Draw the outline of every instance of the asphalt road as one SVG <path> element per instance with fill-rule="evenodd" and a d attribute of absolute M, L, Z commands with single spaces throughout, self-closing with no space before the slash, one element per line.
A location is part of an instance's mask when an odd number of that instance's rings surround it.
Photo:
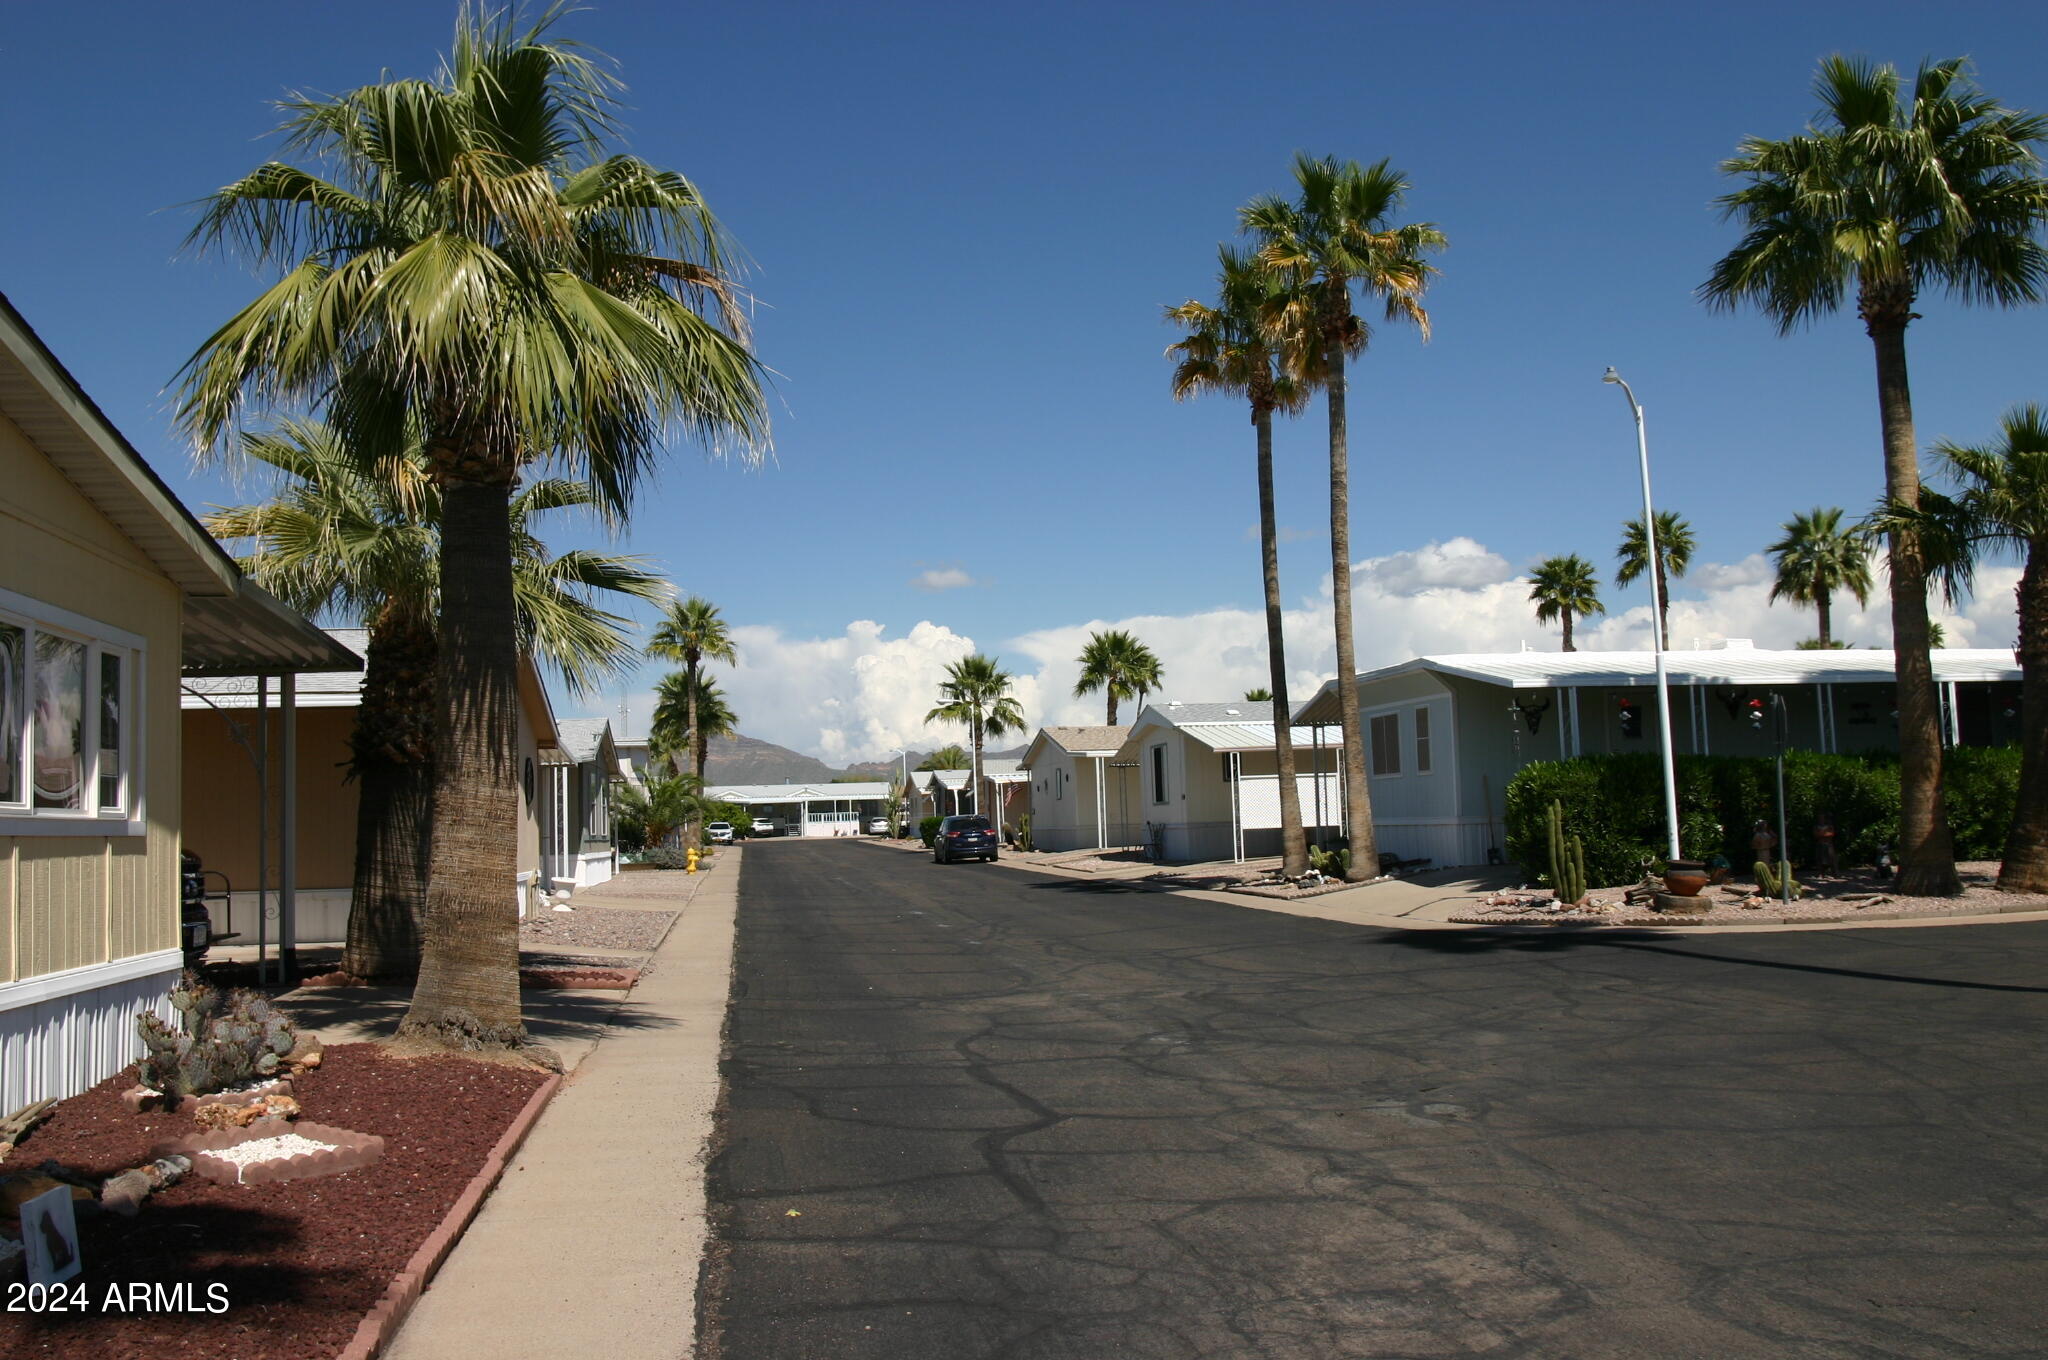
<path fill-rule="evenodd" d="M 705 1353 L 719 1360 L 1236 1357 L 1936 1357 L 2048 1355 L 2048 1088 L 2041 1059 L 2048 1000 L 2048 924 L 1682 937 L 1613 931 L 1539 936 L 1374 930 L 980 865 L 949 866 L 855 842 L 767 842 L 748 849 L 741 886 L 738 967 L 712 1196 L 720 1232 L 703 1283 Z"/>

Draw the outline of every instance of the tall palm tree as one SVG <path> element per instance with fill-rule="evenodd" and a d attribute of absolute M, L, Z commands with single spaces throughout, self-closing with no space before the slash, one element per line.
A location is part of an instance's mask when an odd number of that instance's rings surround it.
<path fill-rule="evenodd" d="M 1270 691 L 1264 696 L 1273 714 L 1277 778 L 1282 826 L 1282 874 L 1293 880 L 1309 870 L 1292 741 L 1279 570 L 1271 421 L 1276 411 L 1298 412 L 1305 403 L 1305 390 L 1283 363 L 1268 322 L 1286 296 L 1279 279 L 1248 256 L 1220 246 L 1219 301 L 1215 306 L 1192 300 L 1167 312 L 1168 319 L 1188 330 L 1188 336 L 1169 348 L 1168 355 L 1177 358 L 1172 390 L 1179 401 L 1210 390 L 1247 399 L 1254 431 Z"/>
<path fill-rule="evenodd" d="M 1721 199 L 1725 215 L 1741 222 L 1746 235 L 1716 266 L 1699 292 L 1710 306 L 1725 309 L 1753 303 L 1787 333 L 1839 309 L 1853 284 L 1858 314 L 1874 347 L 1888 505 L 1916 506 L 1920 487 L 1905 340 L 1920 294 L 1938 288 L 1963 301 L 2008 305 L 2039 300 L 2048 265 L 2039 234 L 2048 217 L 2048 192 L 2036 146 L 2048 132 L 2048 120 L 2004 108 L 1973 85 L 1960 59 L 1921 66 L 1906 103 L 1897 69 L 1834 55 L 1822 62 L 1815 85 L 1822 108 L 1806 133 L 1782 140 L 1747 138 L 1721 169 L 1744 183 Z M 1952 895 L 1960 890 L 1942 796 L 1939 702 L 1929 654 L 1925 564 L 1911 529 L 1903 523 L 1887 535 L 1893 639 L 1897 672 L 1902 791 L 1899 892 L 1915 895 Z"/>
<path fill-rule="evenodd" d="M 690 761 L 690 772 L 700 783 L 704 782 L 709 739 L 736 735 L 738 719 L 719 686 L 700 671 L 693 682 L 686 671 L 667 675 L 657 687 L 655 706 L 650 727 L 650 741 L 656 752 L 684 756 Z"/>
<path fill-rule="evenodd" d="M 1665 649 L 1670 647 L 1668 614 L 1670 603 L 1669 580 L 1685 576 L 1696 544 L 1693 530 L 1687 521 L 1673 511 L 1656 511 L 1655 515 L 1656 565 L 1655 584 L 1659 614 L 1658 634 Z M 1623 538 L 1617 550 L 1618 566 L 1614 584 L 1623 587 L 1648 574 L 1650 553 L 1642 517 L 1638 516 L 1625 522 Z"/>
<path fill-rule="evenodd" d="M 2048 409 L 2029 403 L 2006 413 L 1997 442 L 1971 446 L 1942 441 L 1934 449 L 1944 476 L 1958 488 L 1953 496 L 1923 489 L 1917 507 L 1890 506 L 1879 518 L 1884 529 L 1907 528 L 1915 534 L 1930 570 L 1951 603 L 1970 590 L 1977 561 L 1984 556 L 2017 559 L 2023 567 L 2017 593 L 2022 761 L 2013 820 L 1997 885 L 2009 892 L 2048 892 Z"/>
<path fill-rule="evenodd" d="M 370 632 L 365 675 L 350 739 L 350 773 L 359 785 L 356 860 L 342 968 L 357 977 L 406 982 L 417 973 L 431 853 L 436 651 L 435 625 L 441 500 L 416 443 L 381 461 L 367 458 L 324 422 L 290 419 L 242 437 L 243 455 L 276 471 L 279 486 L 269 501 L 214 509 L 204 520 L 211 533 L 250 545 L 240 562 L 257 582 L 306 614 L 337 616 L 360 623 Z M 536 516 L 590 504 L 587 486 L 546 478 L 521 488 L 509 507 L 520 650 L 552 664 L 573 691 L 583 692 L 617 671 L 633 656 L 622 618 L 595 605 L 599 592 L 664 600 L 669 587 L 638 558 L 577 551 L 552 556 L 532 528 Z"/>
<path fill-rule="evenodd" d="M 971 769 L 974 761 L 970 753 L 955 743 L 938 749 L 924 758 L 916 768 L 921 771 Z"/>
<path fill-rule="evenodd" d="M 1331 542 L 1337 678 L 1342 734 L 1351 877 L 1368 878 L 1379 873 L 1356 677 L 1349 519 L 1350 499 L 1346 359 L 1366 348 L 1370 328 L 1353 310 L 1353 287 L 1381 303 L 1388 321 L 1413 321 L 1426 341 L 1430 319 L 1420 300 L 1435 270 L 1423 257 L 1448 243 L 1442 232 L 1429 223 L 1394 225 L 1389 219 L 1401 209 L 1410 183 L 1384 159 L 1369 167 L 1297 154 L 1293 168 L 1299 191 L 1295 202 L 1262 196 L 1240 210 L 1241 226 L 1259 242 L 1259 260 L 1287 283 L 1291 300 L 1272 309 L 1273 324 L 1289 341 L 1297 376 L 1318 383 L 1325 393 L 1329 424 Z"/>
<path fill-rule="evenodd" d="M 699 720 L 694 706 L 702 690 L 702 663 L 709 660 L 737 666 L 738 655 L 727 625 L 717 606 L 701 596 L 694 595 L 672 604 L 660 625 L 654 630 L 644 650 L 649 656 L 683 663 L 685 680 L 680 690 L 686 709 L 684 735 L 674 746 L 677 751 L 688 752 L 693 748 Z M 685 839 L 695 845 L 693 825 Z M 701 766 L 696 771 L 701 778 Z"/>
<path fill-rule="evenodd" d="M 1546 558 L 1531 574 L 1532 588 L 1528 598 L 1537 604 L 1536 616 L 1539 623 L 1562 620 L 1562 652 L 1576 651 L 1573 635 L 1575 619 L 1606 612 L 1597 594 L 1598 582 L 1592 563 L 1575 554 Z"/>
<path fill-rule="evenodd" d="M 1131 698 L 1141 692 L 1158 688 L 1163 677 L 1160 660 L 1151 649 L 1126 630 L 1110 630 L 1091 634 L 1078 659 L 1082 671 L 1073 692 L 1076 699 L 1098 690 L 1105 692 L 1107 704 L 1106 725 L 1116 727 L 1119 701 Z"/>
<path fill-rule="evenodd" d="M 400 1033 L 417 1041 L 469 1047 L 527 1047 L 518 987 L 516 922 L 503 906 L 516 865 L 516 626 L 507 504 L 525 466 L 544 463 L 589 485 L 599 510 L 620 519 L 674 431 L 757 456 L 768 430 L 759 366 L 744 343 L 722 230 L 689 180 L 610 149 L 619 83 L 606 67 L 548 32 L 564 11 L 557 4 L 524 29 L 508 12 L 460 11 L 452 52 L 431 80 L 393 78 L 336 96 L 286 101 L 285 145 L 327 173 L 274 161 L 210 195 L 192 238 L 197 247 L 239 246 L 280 277 L 204 341 L 183 370 L 180 417 L 204 449 L 218 449 L 249 404 L 323 408 L 365 450 L 391 446 L 408 424 L 418 427 L 442 505 L 433 873 L 420 977 Z"/>
<path fill-rule="evenodd" d="M 1781 526 L 1785 534 L 1768 548 L 1777 570 L 1769 598 L 1773 602 L 1781 598 L 1815 607 L 1818 618 L 1817 647 L 1824 650 L 1834 646 L 1831 630 L 1831 604 L 1833 592 L 1847 589 L 1860 605 L 1865 605 L 1873 588 L 1869 539 L 1864 533 L 1841 528 L 1842 508 L 1817 507 L 1810 512 L 1796 515 Z"/>
<path fill-rule="evenodd" d="M 942 702 L 927 713 L 925 722 L 946 721 L 962 723 L 970 729 L 972 754 L 970 783 L 975 810 L 980 811 L 982 756 L 985 737 L 1025 730 L 1025 720 L 1020 706 L 1009 690 L 1013 677 L 1001 669 L 993 657 L 977 654 L 959 659 L 948 667 L 941 689 Z"/>

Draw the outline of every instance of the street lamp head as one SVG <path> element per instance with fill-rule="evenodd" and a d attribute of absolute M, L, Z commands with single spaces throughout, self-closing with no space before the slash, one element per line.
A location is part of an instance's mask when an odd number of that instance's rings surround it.
<path fill-rule="evenodd" d="M 1602 381 L 1606 383 L 1618 383 L 1622 381 L 1614 366 L 1607 367 L 1604 375 Z"/>

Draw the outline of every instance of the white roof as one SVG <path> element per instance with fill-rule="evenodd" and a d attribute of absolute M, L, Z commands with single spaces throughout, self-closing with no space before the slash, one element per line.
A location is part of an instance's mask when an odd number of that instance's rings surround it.
<path fill-rule="evenodd" d="M 924 772 L 930 777 L 924 782 L 927 788 L 934 786 L 950 791 L 957 791 L 965 788 L 971 772 L 967 770 L 948 770 L 935 770 Z"/>
<path fill-rule="evenodd" d="M 715 800 L 745 804 L 772 804 L 834 800 L 876 801 L 890 799 L 894 790 L 887 782 L 831 783 L 754 785 L 724 785 L 707 787 L 705 797 Z"/>
<path fill-rule="evenodd" d="M 1275 747 L 1275 725 L 1269 722 L 1234 724 L 1212 723 L 1180 724 L 1180 730 L 1193 739 L 1219 752 L 1269 750 Z M 1311 746 L 1319 739 L 1313 727 L 1291 727 L 1290 734 L 1294 747 L 1299 748 Z M 1322 743 L 1326 749 L 1335 747 L 1338 743 L 1326 736 Z"/>
<path fill-rule="evenodd" d="M 1421 671 L 1448 674 L 1512 688 L 1553 688 L 1653 686 L 1656 682 L 1656 657 L 1649 651 L 1577 651 L 1431 655 L 1359 674 L 1359 684 Z M 1775 650 L 1733 645 L 1723 648 L 1666 652 L 1666 670 L 1671 684 L 1741 686 L 1890 683 L 1895 677 L 1895 655 L 1890 649 Z M 1937 682 L 2019 681 L 2021 671 L 2010 649 L 1937 649 L 1930 654 Z M 1326 722 L 1335 720 L 1334 681 L 1328 682 L 1296 716 L 1299 721 L 1313 716 Z"/>

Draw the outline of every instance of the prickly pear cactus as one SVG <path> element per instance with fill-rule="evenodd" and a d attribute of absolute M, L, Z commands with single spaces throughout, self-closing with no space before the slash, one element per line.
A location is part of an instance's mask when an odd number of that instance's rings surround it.
<path fill-rule="evenodd" d="M 239 989 L 223 995 L 188 971 L 169 1001 L 184 1021 L 184 1033 L 147 1010 L 137 1016 L 137 1027 L 146 1052 L 138 1067 L 139 1080 L 145 1085 L 174 1099 L 190 1095 L 205 1095 L 275 1074 L 298 1040 L 295 1026 L 259 994 Z"/>

